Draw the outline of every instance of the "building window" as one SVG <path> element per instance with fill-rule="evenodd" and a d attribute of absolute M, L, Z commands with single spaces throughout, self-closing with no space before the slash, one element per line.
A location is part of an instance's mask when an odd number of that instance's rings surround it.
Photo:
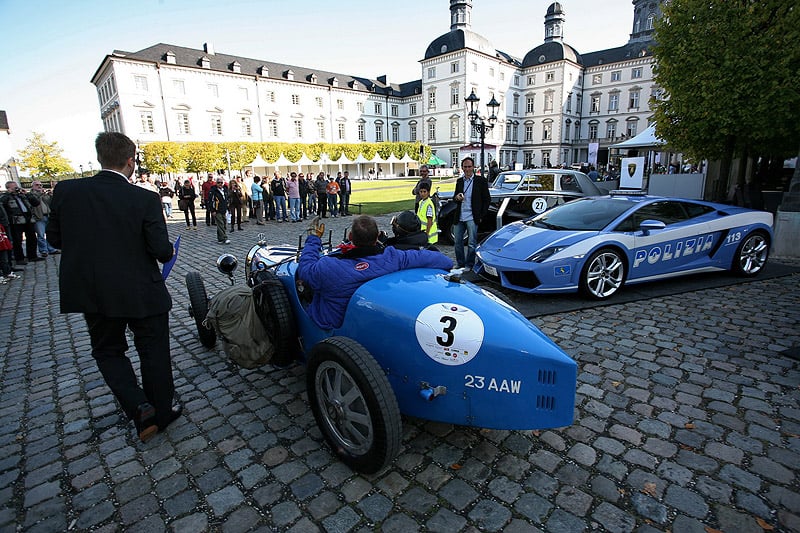
<path fill-rule="evenodd" d="M 344 103 L 343 99 L 337 99 L 337 109 L 339 110 L 343 110 L 344 108 Z"/>
<path fill-rule="evenodd" d="M 176 93 L 180 95 L 185 95 L 185 85 L 184 80 L 173 80 L 173 87 Z"/>
<path fill-rule="evenodd" d="M 617 126 L 616 122 L 610 122 L 608 123 L 607 124 L 607 130 L 606 137 L 609 139 L 613 140 L 617 135 L 617 134 L 616 130 Z"/>
<path fill-rule="evenodd" d="M 395 104 L 392 104 L 390 108 L 391 116 L 396 117 L 399 115 L 399 106 Z"/>
<path fill-rule="evenodd" d="M 550 150 L 543 150 L 542 153 L 542 164 L 545 168 L 549 168 L 551 165 L 550 154 Z"/>
<path fill-rule="evenodd" d="M 552 123 L 547 123 L 543 124 L 543 136 L 542 134 L 543 141 L 548 141 L 552 140 Z"/>
<path fill-rule="evenodd" d="M 601 96 L 599 95 L 591 95 L 590 113 L 599 113 L 600 111 L 600 100 Z"/>
<path fill-rule="evenodd" d="M 642 68 L 638 67 L 632 69 L 632 73 L 631 75 L 632 79 L 637 79 L 642 77 Z"/>
<path fill-rule="evenodd" d="M 218 98 L 219 96 L 219 88 L 217 84 L 208 84 L 207 86 L 210 96 L 214 98 Z"/>
<path fill-rule="evenodd" d="M 343 141 L 346 137 L 346 127 L 344 123 L 339 123 L 338 126 L 338 139 Z"/>
<path fill-rule="evenodd" d="M 506 126 L 506 140 L 510 142 L 511 138 L 512 130 L 512 124 L 510 121 Z"/>
<path fill-rule="evenodd" d="M 272 138 L 278 138 L 278 122 L 276 118 L 268 119 L 268 129 L 267 127 L 268 136 Z"/>
<path fill-rule="evenodd" d="M 451 65 L 451 73 L 458 73 L 459 71 L 459 62 L 452 62 Z"/>
<path fill-rule="evenodd" d="M 435 141 L 436 139 L 436 124 L 435 120 L 433 120 L 428 123 L 428 140 L 431 141 Z"/>
<path fill-rule="evenodd" d="M 241 117 L 241 128 L 242 136 L 248 137 L 252 135 L 251 121 L 250 117 Z"/>
<path fill-rule="evenodd" d="M 592 78 L 592 83 L 593 85 L 597 85 L 602 84 L 602 74 L 594 74 Z"/>
<path fill-rule="evenodd" d="M 294 127 L 295 137 L 297 138 L 301 138 L 303 137 L 303 133 L 302 122 L 301 120 L 294 120 Z"/>
<path fill-rule="evenodd" d="M 428 79 L 432 79 L 436 77 L 436 68 L 434 67 L 428 67 L 427 71 L 427 75 Z"/>
<path fill-rule="evenodd" d="M 291 100 L 293 105 L 299 105 L 300 103 L 300 98 L 299 94 L 292 94 L 291 96 Z"/>
<path fill-rule="evenodd" d="M 512 142 L 516 143 L 517 141 L 518 143 L 518 123 L 513 121 L 512 126 Z"/>
<path fill-rule="evenodd" d="M 534 112 L 534 103 L 535 99 L 533 95 L 526 97 L 526 113 L 529 114 L 533 114 Z"/>
<path fill-rule="evenodd" d="M 568 93 L 568 94 L 566 102 L 566 112 L 570 113 L 572 110 L 572 93 Z"/>
<path fill-rule="evenodd" d="M 451 140 L 458 139 L 460 133 L 459 122 L 459 118 L 455 117 L 450 119 L 450 136 Z"/>
<path fill-rule="evenodd" d="M 523 151 L 523 164 L 525 168 L 529 168 L 533 167 L 533 151 L 531 150 L 527 150 Z"/>
<path fill-rule="evenodd" d="M 564 130 L 564 139 L 565 141 L 569 141 L 570 137 L 570 131 L 571 125 L 568 121 L 565 125 Z"/>
<path fill-rule="evenodd" d="M 249 92 L 247 88 L 245 87 L 239 87 L 239 92 L 241 99 L 245 101 L 249 100 Z"/>
<path fill-rule="evenodd" d="M 589 140 L 593 140 L 591 141 L 597 140 L 598 134 L 598 125 L 595 123 L 591 123 L 590 125 L 589 123 L 589 128 L 588 132 Z"/>
<path fill-rule="evenodd" d="M 519 114 L 519 97 L 518 93 L 513 95 L 512 110 L 512 114 L 516 115 Z"/>
<path fill-rule="evenodd" d="M 365 126 L 364 122 L 360 122 L 357 124 L 358 136 L 358 140 L 362 142 L 366 141 L 365 130 Z"/>
<path fill-rule="evenodd" d="M 411 107 L 410 108 L 409 112 L 412 116 L 417 114 L 417 104 L 415 103 L 411 103 L 409 107 Z"/>
<path fill-rule="evenodd" d="M 639 109 L 640 92 L 639 90 L 631 90 L 629 94 L 629 109 Z"/>
<path fill-rule="evenodd" d="M 493 78 L 495 75 L 495 69 L 492 67 L 490 67 L 489 70 L 489 76 Z"/>
<path fill-rule="evenodd" d="M 220 136 L 223 134 L 222 129 L 222 120 L 220 115 L 211 115 L 211 136 Z"/>
<path fill-rule="evenodd" d="M 323 98 L 321 97 L 315 97 L 315 102 L 317 107 L 322 108 L 323 106 Z"/>
<path fill-rule="evenodd" d="M 576 109 L 579 115 L 582 111 L 582 94 L 577 92 L 576 97 Z"/>
<path fill-rule="evenodd" d="M 362 113 L 364 112 L 364 103 L 362 102 L 357 102 L 357 110 Z"/>
<path fill-rule="evenodd" d="M 519 86 L 520 84 L 520 77 L 519 75 L 515 75 L 513 79 L 513 85 L 515 86 Z"/>
<path fill-rule="evenodd" d="M 526 123 L 525 125 L 524 138 L 524 142 L 529 142 L 527 143 L 533 142 L 533 124 L 531 123 Z"/>
<path fill-rule="evenodd" d="M 318 133 L 318 138 L 323 140 L 326 138 L 325 131 L 325 123 L 322 121 L 318 121 L 316 122 Z"/>
<path fill-rule="evenodd" d="M 417 124 L 413 124 L 409 126 L 409 138 L 410 142 L 416 142 L 417 140 Z"/>
<path fill-rule="evenodd" d="M 154 125 L 152 113 L 153 112 L 147 111 L 140 112 L 140 116 L 142 128 L 142 133 L 154 133 Z"/>
<path fill-rule="evenodd" d="M 274 103 L 276 100 L 274 91 L 267 91 L 265 97 L 266 95 L 266 98 L 267 102 Z"/>
<path fill-rule="evenodd" d="M 551 112 L 553 111 L 554 99 L 554 95 L 552 91 L 546 93 L 544 99 L 544 111 L 547 112 Z"/>
<path fill-rule="evenodd" d="M 611 73 L 611 81 L 613 82 L 620 81 L 621 79 L 621 71 L 614 71 L 612 72 Z"/>
<path fill-rule="evenodd" d="M 382 115 L 382 104 L 378 102 L 375 102 L 374 105 L 374 113 L 377 115 Z"/>
<path fill-rule="evenodd" d="M 458 85 L 455 85 L 451 87 L 451 106 L 459 106 L 461 105 L 460 98 L 460 90 Z"/>
<path fill-rule="evenodd" d="M 610 94 L 609 95 L 609 103 L 608 110 L 611 111 L 617 111 L 619 108 L 619 94 L 617 93 L 612 93 Z"/>
<path fill-rule="evenodd" d="M 399 142 L 399 125 L 393 124 L 392 127 L 392 141 L 395 142 Z"/>
<path fill-rule="evenodd" d="M 527 85 L 529 86 L 531 86 L 535 85 L 535 75 L 531 75 L 527 77 Z"/>
<path fill-rule="evenodd" d="M 375 127 L 375 142 L 383 142 L 384 138 L 383 137 L 383 123 L 379 121 L 380 122 L 376 122 Z"/>
<path fill-rule="evenodd" d="M 555 78 L 555 73 L 552 71 L 548 72 L 545 75 L 546 82 L 553 82 Z"/>
<path fill-rule="evenodd" d="M 655 15 L 651 14 L 647 17 L 646 22 L 646 30 L 652 30 L 654 29 L 654 25 Z"/>
<path fill-rule="evenodd" d="M 138 76 L 134 76 L 136 90 L 144 92 L 148 92 L 148 81 L 146 76 L 142 76 L 136 75 Z"/>
<path fill-rule="evenodd" d="M 431 110 L 435 110 L 436 108 L 436 92 L 435 88 L 431 88 L 428 92 L 428 109 Z"/>
<path fill-rule="evenodd" d="M 636 136 L 637 132 L 637 125 L 636 121 L 628 121 L 626 127 L 627 129 L 626 134 L 628 137 L 632 137 Z"/>

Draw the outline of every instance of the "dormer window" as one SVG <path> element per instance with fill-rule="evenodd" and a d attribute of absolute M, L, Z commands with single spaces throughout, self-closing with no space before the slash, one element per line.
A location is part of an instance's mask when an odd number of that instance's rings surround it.
<path fill-rule="evenodd" d="M 286 71 L 285 70 L 283 74 L 285 79 L 290 80 L 294 80 L 294 73 L 292 69 Z"/>
<path fill-rule="evenodd" d="M 201 68 L 210 69 L 210 60 L 208 57 L 204 56 L 200 59 Z"/>
<path fill-rule="evenodd" d="M 332 77 L 334 78 L 330 78 L 329 81 L 330 85 L 334 87 L 338 87 L 339 85 L 339 81 L 337 77 Z"/>
<path fill-rule="evenodd" d="M 230 66 L 231 71 L 235 73 L 241 73 L 241 66 L 239 62 L 238 61 L 234 61 Z"/>
<path fill-rule="evenodd" d="M 258 70 L 258 74 L 263 77 L 268 77 L 269 75 L 269 68 L 266 66 L 260 66 Z"/>
<path fill-rule="evenodd" d="M 317 75 L 313 73 L 312 73 L 307 78 L 310 83 L 312 83 L 316 84 L 317 82 Z"/>
<path fill-rule="evenodd" d="M 169 51 L 165 53 L 165 59 L 168 64 L 176 64 L 176 57 L 174 53 L 175 52 Z"/>
<path fill-rule="evenodd" d="M 359 90 L 359 82 L 357 80 L 353 80 L 352 83 L 352 88 L 357 90 L 358 88 Z"/>

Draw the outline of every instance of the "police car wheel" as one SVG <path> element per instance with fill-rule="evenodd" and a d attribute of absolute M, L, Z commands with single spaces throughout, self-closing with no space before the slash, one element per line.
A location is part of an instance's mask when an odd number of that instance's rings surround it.
<path fill-rule="evenodd" d="M 604 248 L 593 253 L 586 262 L 581 273 L 579 287 L 582 294 L 591 299 L 602 300 L 609 298 L 623 286 L 625 279 L 625 263 L 620 253 L 610 248 Z"/>
<path fill-rule="evenodd" d="M 213 348 L 216 343 L 216 331 L 212 328 L 206 327 L 203 323 L 208 313 L 209 301 L 200 273 L 193 271 L 186 274 L 185 280 L 190 302 L 190 315 L 194 318 L 198 331 L 198 335 L 202 345 L 208 348 Z"/>
<path fill-rule="evenodd" d="M 354 340 L 344 337 L 332 337 L 319 342 L 310 352 L 307 369 L 307 388 L 311 407 L 320 430 L 336 455 L 353 470 L 366 474 L 375 473 L 389 464 L 400 451 L 402 428 L 399 408 L 395 395 L 384 372 L 367 350 Z"/>
<path fill-rule="evenodd" d="M 770 244 L 767 234 L 761 231 L 755 231 L 746 236 L 736 251 L 733 262 L 732 269 L 736 274 L 747 277 L 751 277 L 757 275 L 764 267 L 768 258 Z"/>

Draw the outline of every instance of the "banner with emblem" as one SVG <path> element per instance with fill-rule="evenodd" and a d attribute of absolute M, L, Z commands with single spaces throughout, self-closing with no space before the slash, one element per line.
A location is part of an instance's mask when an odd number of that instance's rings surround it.
<path fill-rule="evenodd" d="M 632 157 L 628 158 L 623 158 L 622 161 L 620 171 L 620 189 L 634 189 L 641 190 L 643 187 L 643 182 L 645 161 L 645 157 Z"/>

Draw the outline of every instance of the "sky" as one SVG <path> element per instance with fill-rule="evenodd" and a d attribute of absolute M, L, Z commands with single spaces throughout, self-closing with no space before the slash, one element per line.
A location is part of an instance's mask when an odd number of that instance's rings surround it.
<path fill-rule="evenodd" d="M 4 20 L 0 55 L 0 109 L 7 112 L 14 151 L 24 148 L 32 132 L 43 133 L 47 141 L 57 141 L 75 169 L 97 167 L 92 140 L 102 128 L 96 89 L 89 81 L 105 57 L 115 50 L 138 51 L 160 42 L 199 49 L 207 42 L 213 43 L 216 52 L 372 78 L 386 73 L 389 82 L 400 83 L 421 78 L 420 60 L 431 41 L 450 30 L 449 0 L 406 0 L 402 2 L 377 2 L 369 0 L 141 0 L 135 2 L 124 0 L 0 0 L 0 20 Z M 551 1 L 511 0 L 472 0 L 472 30 L 486 37 L 495 48 L 519 58 L 544 41 L 544 16 Z M 565 41 L 582 54 L 626 44 L 633 24 L 632 0 L 560 0 L 566 19 L 564 30 Z"/>

